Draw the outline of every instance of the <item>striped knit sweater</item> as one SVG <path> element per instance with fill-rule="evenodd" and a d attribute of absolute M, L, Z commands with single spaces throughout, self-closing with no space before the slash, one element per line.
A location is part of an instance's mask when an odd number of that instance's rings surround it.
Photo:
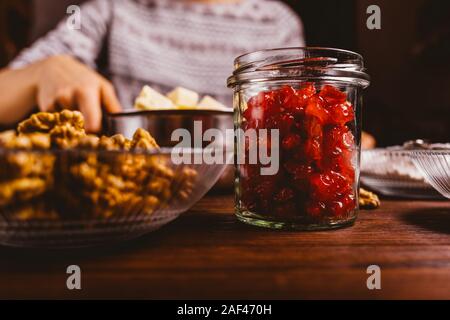
<path fill-rule="evenodd" d="M 231 103 L 231 91 L 225 87 L 226 79 L 232 72 L 234 58 L 246 52 L 269 48 L 299 46 L 304 45 L 302 24 L 299 18 L 285 5 L 278 1 L 262 0 L 246 0 L 217 4 L 187 1 L 165 0 L 92 0 L 81 6 L 81 30 L 71 30 L 63 20 L 54 30 L 25 50 L 10 64 L 10 68 L 19 68 L 52 55 L 61 54 L 70 54 L 95 69 L 96 61 L 101 50 L 106 46 L 108 54 L 108 68 L 107 73 L 115 86 L 124 107 L 130 107 L 144 84 L 149 84 L 163 93 L 176 86 L 183 86 L 204 94 L 208 94 L 227 104 Z"/>

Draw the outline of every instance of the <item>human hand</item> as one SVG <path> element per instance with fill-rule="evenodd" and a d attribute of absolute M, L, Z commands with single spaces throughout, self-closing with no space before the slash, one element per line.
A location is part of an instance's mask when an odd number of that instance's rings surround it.
<path fill-rule="evenodd" d="M 92 132 L 97 132 L 101 130 L 102 105 L 108 113 L 120 112 L 122 108 L 118 100 L 113 87 L 109 81 L 94 71 L 80 62 L 69 56 L 60 55 L 48 58 L 39 63 L 36 84 L 36 101 L 38 106 L 41 111 L 54 111 L 65 108 L 68 109 L 77 109 L 82 112 L 85 118 L 85 126 L 87 131 Z"/>

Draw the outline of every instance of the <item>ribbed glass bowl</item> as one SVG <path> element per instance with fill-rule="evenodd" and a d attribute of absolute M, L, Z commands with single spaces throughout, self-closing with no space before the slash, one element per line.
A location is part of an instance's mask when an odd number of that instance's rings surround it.
<path fill-rule="evenodd" d="M 413 162 L 422 174 L 430 185 L 431 185 L 446 198 L 450 199 L 450 150 L 420 150 L 411 152 Z"/>
<path fill-rule="evenodd" d="M 426 181 L 422 174 L 415 166 L 411 158 L 412 150 L 401 150 L 388 148 L 384 149 L 364 150 L 361 155 L 361 173 L 360 180 L 363 185 L 385 196 L 390 196 L 408 198 L 439 199 L 443 197 Z"/>
<path fill-rule="evenodd" d="M 150 153 L 136 153 L 113 151 L 85 151 L 81 150 L 47 151 L 7 150 L 0 148 L 0 244 L 12 246 L 29 247 L 60 248 L 93 246 L 135 238 L 155 230 L 172 221 L 195 204 L 218 180 L 227 165 L 221 164 L 194 164 L 194 161 L 181 163 L 172 160 L 172 149 L 163 149 Z M 185 159 L 193 158 L 202 150 L 184 150 Z"/>

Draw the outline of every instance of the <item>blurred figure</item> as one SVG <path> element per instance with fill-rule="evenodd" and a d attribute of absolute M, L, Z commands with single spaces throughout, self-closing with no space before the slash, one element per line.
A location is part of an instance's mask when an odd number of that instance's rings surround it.
<path fill-rule="evenodd" d="M 231 74 L 234 58 L 243 53 L 267 48 L 304 46 L 302 22 L 290 8 L 278 1 L 260 0 L 190 0 L 179 1 L 163 0 L 92 0 L 81 6 L 81 28 L 73 31 L 64 20 L 50 33 L 36 42 L 31 48 L 25 50 L 4 70 L 0 72 L 0 124 L 13 124 L 29 114 L 36 105 L 43 111 L 51 111 L 65 107 L 78 108 L 85 116 L 87 129 L 94 132 L 100 130 L 102 106 L 107 112 L 117 112 L 130 106 L 144 84 L 149 84 L 159 91 L 165 92 L 176 86 L 188 87 L 202 94 L 208 94 L 231 106 L 231 95 L 225 84 L 225 79 Z M 103 50 L 107 51 L 108 62 L 105 75 L 111 82 L 97 72 L 97 59 Z"/>

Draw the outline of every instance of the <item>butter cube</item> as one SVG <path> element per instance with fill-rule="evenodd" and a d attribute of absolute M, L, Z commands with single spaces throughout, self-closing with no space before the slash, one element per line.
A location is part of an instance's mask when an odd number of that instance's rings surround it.
<path fill-rule="evenodd" d="M 195 92 L 181 87 L 177 87 L 172 91 L 167 94 L 167 96 L 172 102 L 174 104 L 179 107 L 196 107 L 197 103 L 198 103 L 199 97 L 198 93 Z"/>
<path fill-rule="evenodd" d="M 165 96 L 148 86 L 144 86 L 140 94 L 135 101 L 135 109 L 145 110 L 170 109 L 174 107 L 172 101 Z"/>
<path fill-rule="evenodd" d="M 203 98 L 198 105 L 198 107 L 202 109 L 217 110 L 223 110 L 223 109 L 227 110 L 230 108 L 228 108 L 224 105 L 215 99 L 208 95 L 204 97 Z"/>

